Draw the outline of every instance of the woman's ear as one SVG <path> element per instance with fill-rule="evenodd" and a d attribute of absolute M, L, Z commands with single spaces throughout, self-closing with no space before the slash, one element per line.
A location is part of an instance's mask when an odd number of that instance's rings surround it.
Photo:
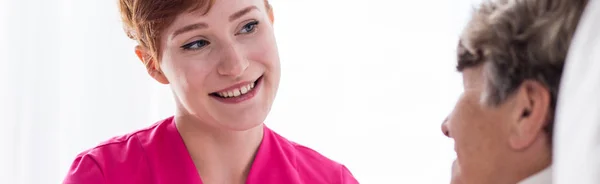
<path fill-rule="evenodd" d="M 147 71 L 150 76 L 160 83 L 165 84 L 169 84 L 168 80 L 162 71 L 157 67 L 155 66 L 159 66 L 156 60 L 145 48 L 139 45 L 138 44 L 135 48 L 135 53 L 146 68 Z"/>
<path fill-rule="evenodd" d="M 270 7 L 270 9 L 268 11 L 268 15 L 272 24 L 274 24 L 274 12 L 272 11 L 274 11 L 272 7 Z"/>

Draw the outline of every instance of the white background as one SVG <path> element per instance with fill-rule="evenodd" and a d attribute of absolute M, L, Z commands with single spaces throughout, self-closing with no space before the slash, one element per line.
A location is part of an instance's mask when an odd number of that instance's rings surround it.
<path fill-rule="evenodd" d="M 279 45 L 282 68 L 282 78 L 278 96 L 266 124 L 287 138 L 310 147 L 347 166 L 361 183 L 371 184 L 404 183 L 448 183 L 450 175 L 450 165 L 455 156 L 451 140 L 444 137 L 439 126 L 462 90 L 460 76 L 455 70 L 455 49 L 459 32 L 467 20 L 473 0 L 430 0 L 426 1 L 398 0 L 271 0 L 276 15 L 275 30 Z M 128 39 L 123 33 L 115 0 L 38 0 L 18 1 L 0 0 L 0 118 L 2 127 L 0 131 L 0 183 L 35 184 L 61 182 L 76 154 L 111 137 L 140 129 L 172 114 L 174 107 L 168 87 L 160 85 L 151 79 L 133 53 L 134 42 Z"/>

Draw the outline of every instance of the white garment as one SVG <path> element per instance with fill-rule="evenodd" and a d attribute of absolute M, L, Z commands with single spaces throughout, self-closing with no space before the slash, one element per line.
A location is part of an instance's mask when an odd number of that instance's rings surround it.
<path fill-rule="evenodd" d="M 550 166 L 545 169 L 525 179 L 518 183 L 519 184 L 552 184 L 552 166 Z"/>
<path fill-rule="evenodd" d="M 600 0 L 590 0 L 580 22 L 576 33 L 572 42 L 563 74 L 558 102 L 555 126 L 554 144 L 553 149 L 554 180 L 556 184 L 600 184 Z"/>

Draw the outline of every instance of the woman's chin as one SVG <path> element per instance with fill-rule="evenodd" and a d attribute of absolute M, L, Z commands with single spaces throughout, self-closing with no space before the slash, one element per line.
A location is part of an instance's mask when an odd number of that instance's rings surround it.
<path fill-rule="evenodd" d="M 220 107 L 211 113 L 213 118 L 217 121 L 216 123 L 223 127 L 228 129 L 242 131 L 254 128 L 262 124 L 265 120 L 270 110 L 270 106 L 267 106 L 267 103 L 263 103 L 259 104 L 255 104 L 251 107 L 239 108 L 226 108 Z"/>
<path fill-rule="evenodd" d="M 257 111 L 260 109 L 254 109 L 249 111 L 243 112 L 228 112 L 217 115 L 221 117 L 215 118 L 217 124 L 223 128 L 234 131 L 244 131 L 252 129 L 262 125 L 266 117 L 267 113 L 263 111 Z"/>
<path fill-rule="evenodd" d="M 237 121 L 233 122 L 221 122 L 220 125 L 221 126 L 226 129 L 233 131 L 245 131 L 260 127 L 262 127 L 263 122 L 261 121 L 251 121 L 253 122 L 247 121 Z"/>

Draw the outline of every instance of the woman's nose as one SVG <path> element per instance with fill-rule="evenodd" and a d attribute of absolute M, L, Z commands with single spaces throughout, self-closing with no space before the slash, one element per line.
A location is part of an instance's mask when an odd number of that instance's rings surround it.
<path fill-rule="evenodd" d="M 233 47 L 228 47 L 223 54 L 224 54 L 224 56 L 218 69 L 218 73 L 222 75 L 229 76 L 238 77 L 242 75 L 248 67 L 249 63 L 243 55 L 243 52 L 240 51 Z"/>

